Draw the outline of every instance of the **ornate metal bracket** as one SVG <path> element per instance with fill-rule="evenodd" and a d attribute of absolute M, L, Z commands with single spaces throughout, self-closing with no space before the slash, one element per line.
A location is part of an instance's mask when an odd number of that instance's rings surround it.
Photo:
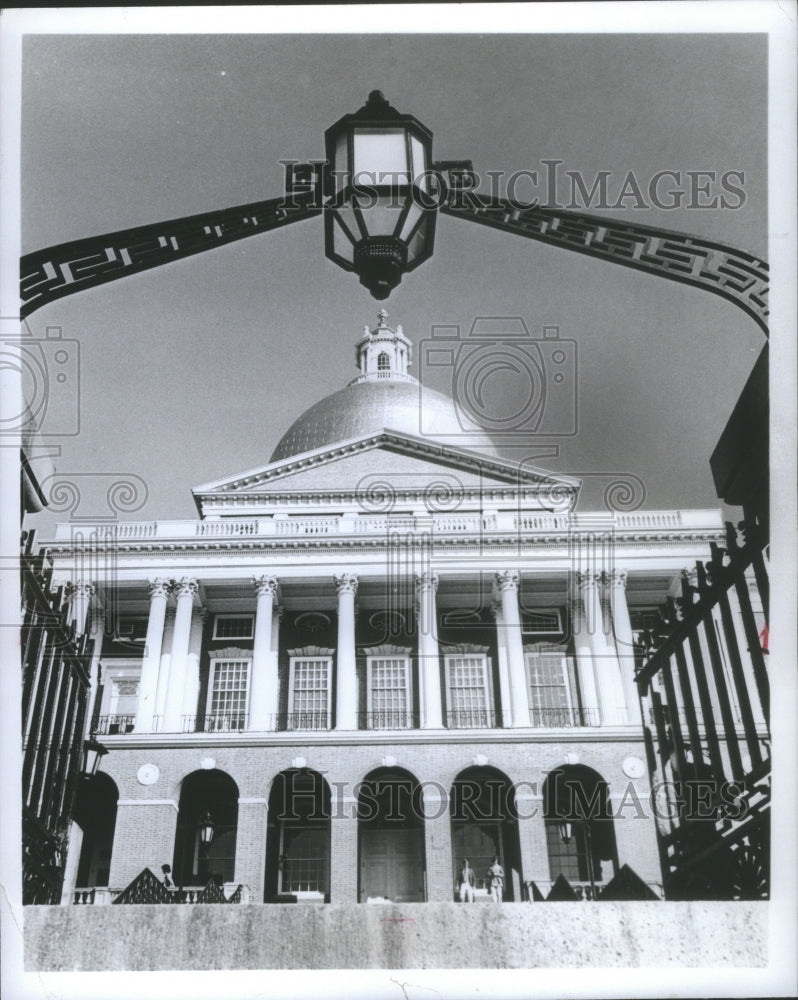
<path fill-rule="evenodd" d="M 25 255 L 21 260 L 21 316 L 25 317 L 40 307 L 61 297 L 155 267 L 247 237 L 272 230 L 320 214 L 321 208 L 313 204 L 310 198 L 295 197 L 291 201 L 283 197 L 148 225 L 66 243 Z"/>
<path fill-rule="evenodd" d="M 724 297 L 743 309 L 768 335 L 768 266 L 765 261 L 729 246 L 680 233 L 564 210 L 533 207 L 526 208 L 516 207 L 502 199 L 488 198 L 452 188 L 440 211 L 445 214 L 466 219 L 507 232 L 595 257 L 661 277 L 685 283 Z"/>

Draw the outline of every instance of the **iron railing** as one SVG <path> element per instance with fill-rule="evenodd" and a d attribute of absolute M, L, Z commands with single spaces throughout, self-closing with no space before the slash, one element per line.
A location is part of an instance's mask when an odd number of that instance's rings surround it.
<path fill-rule="evenodd" d="M 598 710 L 590 708 L 530 708 L 530 725 L 535 728 L 565 728 L 599 726 L 600 722 Z"/>
<path fill-rule="evenodd" d="M 411 712 L 399 710 L 380 710 L 359 713 L 359 729 L 379 730 L 412 729 L 414 725 L 413 716 Z"/>
<path fill-rule="evenodd" d="M 122 735 L 130 733 L 134 731 L 135 716 L 131 715 L 107 715 L 103 716 L 98 716 L 92 727 L 92 731 L 94 735 Z"/>
<path fill-rule="evenodd" d="M 298 712 L 278 713 L 275 718 L 276 724 L 274 728 L 278 731 L 311 730 L 327 730 L 331 728 L 330 714 L 325 711 L 300 711 Z"/>
<path fill-rule="evenodd" d="M 248 715 L 242 712 L 208 714 L 184 715 L 182 719 L 182 732 L 187 733 L 201 732 L 210 733 L 244 732 L 248 725 Z"/>
<path fill-rule="evenodd" d="M 451 729 L 470 728 L 480 729 L 501 728 L 502 724 L 502 715 L 500 711 L 496 711 L 484 709 L 470 709 L 468 710 L 450 710 L 446 712 L 446 727 Z"/>

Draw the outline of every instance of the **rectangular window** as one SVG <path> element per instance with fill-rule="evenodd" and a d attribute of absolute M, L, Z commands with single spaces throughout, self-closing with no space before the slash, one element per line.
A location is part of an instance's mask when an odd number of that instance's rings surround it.
<path fill-rule="evenodd" d="M 572 701 L 569 678 L 569 658 L 560 651 L 525 652 L 528 686 L 531 725 L 539 727 L 557 727 L 579 725 L 581 721 Z"/>
<path fill-rule="evenodd" d="M 253 639 L 254 630 L 254 618 L 250 615 L 215 615 L 213 639 Z"/>
<path fill-rule="evenodd" d="M 290 664 L 288 729 L 330 729 L 331 699 L 331 689 L 330 678 L 332 662 L 332 657 L 291 657 Z"/>
<path fill-rule="evenodd" d="M 410 694 L 410 657 L 394 656 L 396 657 L 368 657 L 367 662 L 367 683 L 368 729 L 387 729 L 410 728 L 412 724 Z"/>
<path fill-rule="evenodd" d="M 294 826 L 284 825 L 281 834 L 281 843 L 278 891 L 282 893 L 300 893 L 305 892 L 326 893 L 328 886 L 329 833 L 326 828 L 317 826 Z"/>
<path fill-rule="evenodd" d="M 249 682 L 250 659 L 212 659 L 206 717 L 203 731 L 219 732 L 238 731 L 246 729 L 247 701 Z"/>
<path fill-rule="evenodd" d="M 449 695 L 448 716 L 448 727 L 453 728 L 485 728 L 491 725 L 491 704 L 489 684 L 488 659 L 483 653 L 472 655 L 449 655 L 445 657 L 447 691 Z"/>

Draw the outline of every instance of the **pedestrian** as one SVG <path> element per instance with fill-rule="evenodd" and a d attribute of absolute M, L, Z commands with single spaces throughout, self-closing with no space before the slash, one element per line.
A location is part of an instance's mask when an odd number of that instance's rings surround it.
<path fill-rule="evenodd" d="M 474 902 L 474 890 L 475 882 L 474 871 L 470 866 L 467 858 L 464 858 L 458 873 L 458 880 L 459 896 L 460 902 Z"/>
<path fill-rule="evenodd" d="M 492 899 L 497 903 L 501 903 L 503 898 L 504 878 L 504 871 L 500 863 L 498 856 L 495 856 L 491 865 L 488 870 L 488 875 Z"/>

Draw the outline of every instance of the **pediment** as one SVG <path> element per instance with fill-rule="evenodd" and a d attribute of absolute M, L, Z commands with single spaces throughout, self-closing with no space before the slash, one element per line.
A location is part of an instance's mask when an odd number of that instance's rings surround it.
<path fill-rule="evenodd" d="M 367 435 L 268 464 L 262 467 L 197 487 L 192 491 L 201 512 L 210 506 L 217 510 L 228 499 L 232 505 L 253 504 L 260 498 L 274 502 L 279 497 L 320 501 L 325 497 L 343 499 L 347 497 L 365 509 L 379 510 L 386 495 L 411 493 L 437 497 L 445 506 L 446 497 L 459 493 L 501 490 L 556 494 L 559 506 L 571 506 L 579 490 L 579 481 L 491 455 L 430 442 L 398 432 L 384 431 L 377 434 Z"/>

